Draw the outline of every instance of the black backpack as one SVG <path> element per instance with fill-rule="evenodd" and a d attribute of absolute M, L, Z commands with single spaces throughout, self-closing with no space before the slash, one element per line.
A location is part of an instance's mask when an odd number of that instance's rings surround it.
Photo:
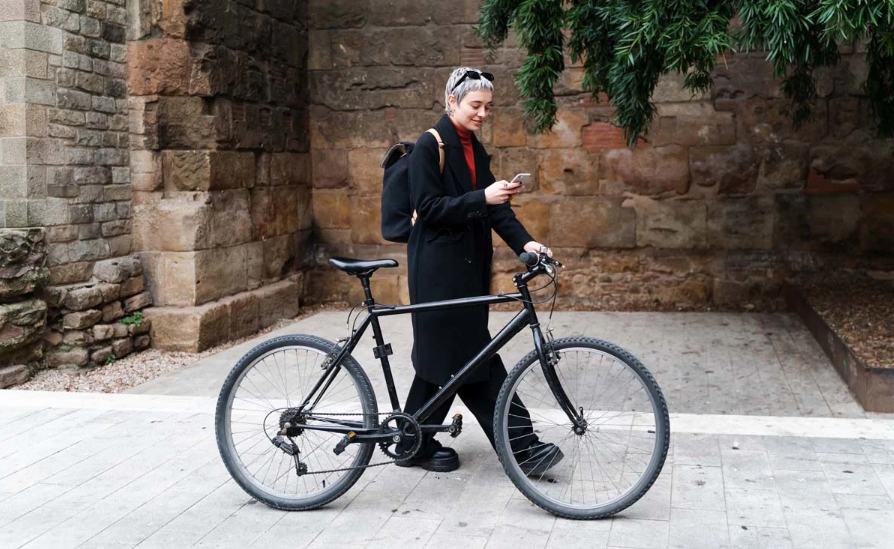
<path fill-rule="evenodd" d="M 413 150 L 415 144 L 410 142 L 397 142 L 385 154 L 381 162 L 381 166 L 384 170 L 381 210 L 381 225 L 383 237 L 389 241 L 399 243 L 407 243 L 417 216 L 410 197 L 408 175 L 409 157 Z M 433 128 L 426 130 L 435 137 L 439 145 L 440 167 L 441 174 L 444 169 L 444 145 L 437 130 Z"/>

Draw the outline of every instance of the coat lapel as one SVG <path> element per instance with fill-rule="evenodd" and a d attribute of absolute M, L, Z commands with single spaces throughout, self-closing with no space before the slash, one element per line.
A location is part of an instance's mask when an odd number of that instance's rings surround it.
<path fill-rule="evenodd" d="M 449 169 L 453 175 L 463 193 L 472 191 L 471 176 L 465 158 L 461 143 L 457 131 L 447 115 L 444 115 L 434 127 L 439 133 L 445 145 L 445 170 Z M 476 159 L 476 171 L 478 166 L 477 157 Z"/>

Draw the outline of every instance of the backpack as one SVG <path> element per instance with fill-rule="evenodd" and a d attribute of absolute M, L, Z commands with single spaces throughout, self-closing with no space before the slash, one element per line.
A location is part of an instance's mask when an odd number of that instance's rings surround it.
<path fill-rule="evenodd" d="M 412 204 L 409 189 L 409 179 L 408 175 L 409 157 L 413 150 L 415 144 L 410 142 L 397 142 L 385 154 L 381 162 L 381 166 L 384 170 L 381 209 L 381 227 L 383 237 L 390 242 L 403 243 L 408 242 L 412 227 L 415 223 L 417 216 Z M 436 138 L 439 148 L 439 162 L 440 172 L 443 173 L 445 160 L 444 145 L 437 130 L 433 128 L 426 130 Z"/>

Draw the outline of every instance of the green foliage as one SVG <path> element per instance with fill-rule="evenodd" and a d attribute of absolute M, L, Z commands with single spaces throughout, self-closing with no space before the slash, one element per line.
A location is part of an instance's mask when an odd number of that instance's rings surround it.
<path fill-rule="evenodd" d="M 123 324 L 128 325 L 133 325 L 140 326 L 143 322 L 143 315 L 141 311 L 137 311 L 119 321 Z"/>
<path fill-rule="evenodd" d="M 108 365 L 114 362 L 117 358 L 114 354 L 110 354 L 104 361 L 104 365 Z"/>
<path fill-rule="evenodd" d="M 711 74 L 718 59 L 723 59 L 727 52 L 755 50 L 765 52 L 786 97 L 791 100 L 790 116 L 796 126 L 809 119 L 812 100 L 817 96 L 813 70 L 836 65 L 840 61 L 839 44 L 867 41 L 868 76 L 862 90 L 867 96 L 881 136 L 894 136 L 894 0 L 485 0 L 477 32 L 491 49 L 508 39 L 510 30 L 517 32 L 519 44 L 528 53 L 515 81 L 524 100 L 525 115 L 534 133 L 547 132 L 555 122 L 557 109 L 552 88 L 565 68 L 564 53 L 583 65 L 582 87 L 594 95 L 607 94 L 630 145 L 648 129 L 656 108 L 649 100 L 660 77 L 669 72 L 684 74 L 684 87 L 694 94 L 710 91 L 714 83 Z M 738 25 L 729 25 L 737 17 Z"/>

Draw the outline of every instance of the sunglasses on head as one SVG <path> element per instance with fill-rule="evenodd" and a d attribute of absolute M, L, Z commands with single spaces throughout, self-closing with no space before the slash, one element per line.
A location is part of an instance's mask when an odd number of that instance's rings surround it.
<path fill-rule="evenodd" d="M 492 82 L 494 81 L 494 75 L 490 73 L 486 72 L 482 72 L 475 70 L 467 70 L 463 75 L 456 83 L 451 90 L 451 93 L 467 78 L 475 80 L 478 80 L 482 78 L 486 79 Z"/>

